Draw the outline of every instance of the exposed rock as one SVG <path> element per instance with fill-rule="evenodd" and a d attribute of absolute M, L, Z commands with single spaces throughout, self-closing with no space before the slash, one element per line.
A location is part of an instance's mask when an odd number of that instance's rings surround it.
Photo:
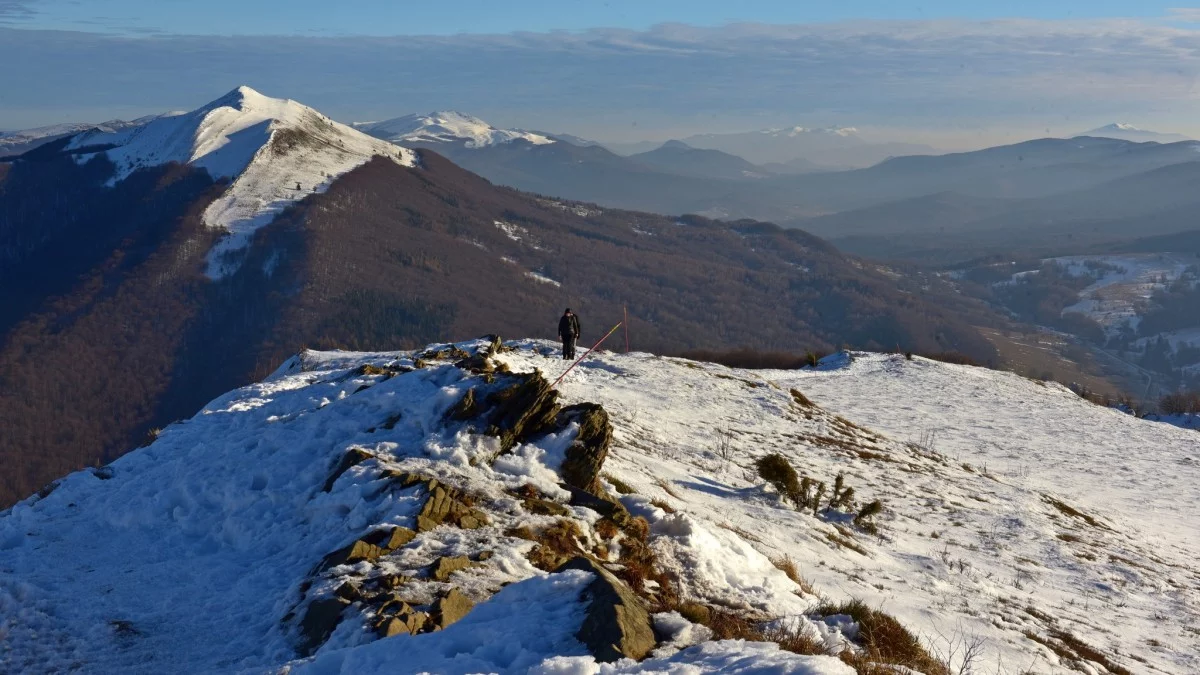
<path fill-rule="evenodd" d="M 350 564 L 364 560 L 373 561 L 388 552 L 378 546 L 359 539 L 348 546 L 333 552 L 326 556 L 317 567 L 317 572 L 344 564 Z"/>
<path fill-rule="evenodd" d="M 429 615 L 424 612 L 417 611 L 406 605 L 398 613 L 382 620 L 378 626 L 379 631 L 383 637 L 390 637 L 401 634 L 416 635 L 424 629 L 429 620 Z"/>
<path fill-rule="evenodd" d="M 612 428 L 607 412 L 599 404 L 583 403 L 564 408 L 558 416 L 558 426 L 564 427 L 572 422 L 577 423 L 579 427 L 577 438 L 567 450 L 560 474 L 567 484 L 594 494 L 599 494 L 601 490 L 599 479 L 612 439 Z"/>
<path fill-rule="evenodd" d="M 552 429 L 558 412 L 557 393 L 540 373 L 516 375 L 517 383 L 492 393 L 487 400 L 495 405 L 489 413 L 490 423 L 486 432 L 501 439 L 501 453 L 507 453 L 519 442 Z"/>
<path fill-rule="evenodd" d="M 609 572 L 594 562 L 584 557 L 577 557 L 558 568 L 556 572 L 574 569 L 592 572 L 596 579 L 585 588 L 581 599 L 588 604 L 586 616 L 576 636 L 599 662 L 613 662 L 626 657 L 641 661 L 655 646 L 656 641 L 649 613 L 641 600 L 628 587 Z"/>
<path fill-rule="evenodd" d="M 465 529 L 476 529 L 488 523 L 486 516 L 481 512 L 469 506 L 462 501 L 462 495 L 457 491 L 442 485 L 435 480 L 431 480 L 428 484 L 430 491 L 429 497 L 417 518 L 417 532 L 425 532 L 431 530 L 444 523 L 452 524 Z"/>
<path fill-rule="evenodd" d="M 379 547 L 390 553 L 410 543 L 418 534 L 414 531 L 405 527 L 394 527 L 389 530 L 378 530 L 369 534 L 361 539 L 362 541 Z"/>
<path fill-rule="evenodd" d="M 569 516 L 571 512 L 569 508 L 559 503 L 548 500 L 536 498 L 530 498 L 523 501 L 524 506 L 527 511 L 533 514 L 539 515 L 558 516 L 558 517 Z"/>
<path fill-rule="evenodd" d="M 359 448 L 350 448 L 342 457 L 325 483 L 322 489 L 325 492 L 330 492 L 334 484 L 339 477 L 352 467 L 375 456 Z"/>
<path fill-rule="evenodd" d="M 317 599 L 311 602 L 300 623 L 301 633 L 300 653 L 306 656 L 310 655 L 326 641 L 340 622 L 342 617 L 343 610 L 350 605 L 349 601 L 339 597 Z"/>
<path fill-rule="evenodd" d="M 599 490 L 599 494 L 594 494 L 566 484 L 560 484 L 563 488 L 569 491 L 571 495 L 569 502 L 570 506 L 579 506 L 588 508 L 610 518 L 619 526 L 624 526 L 630 521 L 631 517 L 627 509 L 618 501 L 603 490 Z"/>
<path fill-rule="evenodd" d="M 448 580 L 451 574 L 457 571 L 470 567 L 472 563 L 466 556 L 458 556 L 454 557 L 440 557 L 433 565 L 430 573 L 432 578 L 437 581 L 444 582 Z"/>
<path fill-rule="evenodd" d="M 475 388 L 471 387 L 463 396 L 447 413 L 446 417 L 451 420 L 464 421 L 476 417 L 480 412 L 475 393 Z"/>
<path fill-rule="evenodd" d="M 433 618 L 435 629 L 443 629 L 463 618 L 473 608 L 474 604 L 471 600 L 456 588 L 452 588 L 447 594 L 436 601 L 433 607 Z"/>
<path fill-rule="evenodd" d="M 341 583 L 334 592 L 336 596 L 350 602 L 354 602 L 362 599 L 362 595 L 359 587 L 353 583 L 348 581 Z"/>

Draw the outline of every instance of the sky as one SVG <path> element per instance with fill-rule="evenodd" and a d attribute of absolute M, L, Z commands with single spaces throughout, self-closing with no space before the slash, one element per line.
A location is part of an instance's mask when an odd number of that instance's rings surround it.
<path fill-rule="evenodd" d="M 393 0 L 190 1 L 174 0 L 0 0 L 0 63 L 13 64 L 0 69 L 0 130 L 71 121 L 99 121 L 196 107 L 243 83 L 273 96 L 294 98 L 348 122 L 444 109 L 461 109 L 498 125 L 564 132 L 609 141 L 658 140 L 695 133 L 793 126 L 857 126 L 867 137 L 930 143 L 945 148 L 975 147 L 1037 136 L 1074 134 L 1115 120 L 1200 137 L 1200 10 L 1174 2 L 1094 0 L 1090 2 L 855 1 L 559 0 L 458 0 L 452 4 Z"/>

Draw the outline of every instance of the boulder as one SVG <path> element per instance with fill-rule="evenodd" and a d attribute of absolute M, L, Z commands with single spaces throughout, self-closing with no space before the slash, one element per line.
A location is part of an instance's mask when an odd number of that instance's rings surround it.
<path fill-rule="evenodd" d="M 588 558 L 576 557 L 558 568 L 556 572 L 576 569 L 592 573 L 596 577 L 584 590 L 581 600 L 587 604 L 586 614 L 576 637 L 599 662 L 613 662 L 623 658 L 642 660 L 656 646 L 656 640 L 649 612 L 640 598 L 610 572 Z"/>
<path fill-rule="evenodd" d="M 599 479 L 612 439 L 612 427 L 607 413 L 601 405 L 590 403 L 584 403 L 567 407 L 560 412 L 557 419 L 559 427 L 564 427 L 573 422 L 579 425 L 578 435 L 566 452 L 561 471 L 564 482 L 573 487 L 598 495 L 601 490 Z"/>
<path fill-rule="evenodd" d="M 429 615 L 406 606 L 402 611 L 393 616 L 385 618 L 378 626 L 378 630 L 383 637 L 390 637 L 401 634 L 415 635 L 421 632 L 429 621 Z"/>
<path fill-rule="evenodd" d="M 310 655 L 326 641 L 340 622 L 342 618 L 343 610 L 352 603 L 339 597 L 319 598 L 311 602 L 300 624 L 301 634 L 300 653 L 305 656 Z"/>
<path fill-rule="evenodd" d="M 455 572 L 471 566 L 471 560 L 465 556 L 458 556 L 454 557 L 440 557 L 433 565 L 430 572 L 430 576 L 437 581 L 444 582 L 448 580 L 451 574 Z"/>
<path fill-rule="evenodd" d="M 372 561 L 387 553 L 383 548 L 360 539 L 345 547 L 327 555 L 318 565 L 315 572 L 319 572 L 339 565 L 356 563 L 362 561 Z"/>
<path fill-rule="evenodd" d="M 405 527 L 394 527 L 389 530 L 378 530 L 373 532 L 362 538 L 362 541 L 379 547 L 390 553 L 410 543 L 418 534 L 414 531 Z"/>
<path fill-rule="evenodd" d="M 463 618 L 474 607 L 473 603 L 469 598 L 456 588 L 452 588 L 447 594 L 435 601 L 433 608 L 433 621 L 435 630 L 443 629 Z"/>

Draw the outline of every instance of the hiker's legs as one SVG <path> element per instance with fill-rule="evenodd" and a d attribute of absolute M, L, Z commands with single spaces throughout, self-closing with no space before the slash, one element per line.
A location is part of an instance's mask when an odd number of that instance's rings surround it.
<path fill-rule="evenodd" d="M 575 338 L 572 336 L 565 336 L 563 339 L 563 356 L 564 360 L 574 359 L 575 354 Z"/>

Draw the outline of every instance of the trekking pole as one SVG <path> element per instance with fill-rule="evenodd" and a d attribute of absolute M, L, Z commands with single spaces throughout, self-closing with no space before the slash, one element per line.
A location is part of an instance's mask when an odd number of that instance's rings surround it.
<path fill-rule="evenodd" d="M 593 351 L 605 340 L 615 332 L 619 328 L 623 325 L 623 322 L 619 322 L 582 356 L 573 363 L 551 386 L 552 389 L 557 386 L 573 368 Z"/>

